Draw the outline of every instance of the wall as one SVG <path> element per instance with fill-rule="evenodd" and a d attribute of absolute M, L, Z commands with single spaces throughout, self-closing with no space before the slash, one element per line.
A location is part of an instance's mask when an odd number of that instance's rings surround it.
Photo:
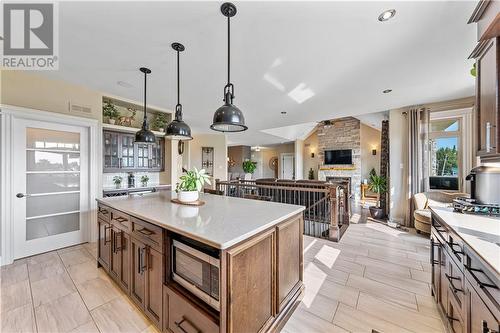
<path fill-rule="evenodd" d="M 257 162 L 256 170 L 252 177 L 253 179 L 266 178 L 275 178 L 275 171 L 269 167 L 269 163 L 272 158 L 277 157 L 278 159 L 278 173 L 277 171 L 278 179 L 281 172 L 279 162 L 280 154 L 285 153 L 294 153 L 295 149 L 295 143 L 286 143 L 284 144 L 274 145 L 260 148 L 260 151 L 255 151 L 255 150 L 251 152 L 251 160 Z"/>
<path fill-rule="evenodd" d="M 12 105 L 40 110 L 69 114 L 77 116 L 102 120 L 102 94 L 97 91 L 92 90 L 85 87 L 57 80 L 51 80 L 36 74 L 20 71 L 4 70 L 2 73 L 2 81 L 1 100 L 2 104 Z M 69 112 L 69 103 L 90 107 L 91 113 L 75 112 Z"/>
<path fill-rule="evenodd" d="M 390 219 L 399 219 L 403 225 L 408 207 L 408 194 L 406 178 L 408 171 L 407 165 L 408 157 L 408 129 L 406 116 L 402 113 L 408 109 L 403 109 L 391 110 L 389 114 L 389 121 L 390 169 L 389 185 L 388 189 L 389 193 L 389 199 Z"/>
<path fill-rule="evenodd" d="M 312 132 L 304 141 L 303 158 L 303 179 L 308 179 L 309 174 L 309 170 L 312 168 L 314 172 L 314 179 L 318 179 L 318 173 L 320 161 L 319 154 L 319 143 L 317 133 L 317 131 Z M 312 153 L 314 153 L 314 157 L 310 157 Z"/>
<path fill-rule="evenodd" d="M 319 180 L 326 180 L 327 177 L 351 177 L 351 186 L 353 195 L 356 200 L 360 198 L 361 170 L 361 156 L 360 133 L 360 121 L 352 117 L 346 117 L 333 120 L 326 124 L 324 122 L 318 125 L 318 153 L 321 166 L 318 177 Z M 352 156 L 353 166 L 324 166 L 324 150 L 334 150 L 335 149 L 352 149 Z"/>
<path fill-rule="evenodd" d="M 214 170 L 213 179 L 227 180 L 227 151 L 226 136 L 223 134 L 200 134 L 193 136 L 193 140 L 189 142 L 189 167 L 191 168 L 195 167 L 199 170 L 202 169 L 202 147 L 214 147 Z"/>
<path fill-rule="evenodd" d="M 360 131 L 361 153 L 361 178 L 369 180 L 369 173 L 373 167 L 379 175 L 380 165 L 380 153 L 381 132 L 378 130 L 366 125 L 361 123 Z M 372 155 L 372 150 L 377 149 L 376 155 Z"/>
<path fill-rule="evenodd" d="M 234 166 L 229 167 L 228 172 L 236 174 L 243 174 L 244 172 L 242 166 L 243 161 L 251 159 L 251 146 L 245 146 L 239 145 L 241 146 L 234 146 L 228 147 L 227 152 L 229 158 L 235 162 Z"/>

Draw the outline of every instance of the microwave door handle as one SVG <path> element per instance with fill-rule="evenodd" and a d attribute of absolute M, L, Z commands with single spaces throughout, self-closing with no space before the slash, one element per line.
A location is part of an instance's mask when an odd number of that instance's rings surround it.
<path fill-rule="evenodd" d="M 201 331 L 193 324 L 183 316 L 182 315 L 182 320 L 178 322 L 176 321 L 175 320 L 175 324 L 182 332 L 186 333 L 190 333 L 189 332 L 185 330 L 182 326 L 183 323 L 185 322 L 189 324 L 195 331 L 197 333 L 201 333 Z"/>

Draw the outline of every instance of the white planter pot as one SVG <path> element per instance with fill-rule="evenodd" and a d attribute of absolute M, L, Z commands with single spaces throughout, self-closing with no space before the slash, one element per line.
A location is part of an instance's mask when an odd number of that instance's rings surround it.
<path fill-rule="evenodd" d="M 244 180 L 251 180 L 252 178 L 252 174 L 250 173 L 245 173 Z"/>
<path fill-rule="evenodd" d="M 112 118 L 108 119 L 108 123 L 114 125 L 115 125 L 116 121 L 116 119 L 110 119 Z"/>
<path fill-rule="evenodd" d="M 187 203 L 197 201 L 199 198 L 199 192 L 197 191 L 179 191 L 177 195 L 178 200 L 182 202 L 186 202 Z"/>

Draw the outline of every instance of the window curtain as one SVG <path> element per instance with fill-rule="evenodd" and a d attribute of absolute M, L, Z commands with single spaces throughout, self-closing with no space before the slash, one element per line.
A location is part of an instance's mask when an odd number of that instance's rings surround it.
<path fill-rule="evenodd" d="M 430 113 L 428 108 L 418 106 L 411 107 L 407 113 L 408 133 L 408 191 L 408 200 L 409 200 L 406 219 L 406 226 L 410 227 L 414 226 L 413 214 L 414 208 L 413 199 L 413 195 L 422 192 L 429 191 L 429 162 L 428 141 Z"/>

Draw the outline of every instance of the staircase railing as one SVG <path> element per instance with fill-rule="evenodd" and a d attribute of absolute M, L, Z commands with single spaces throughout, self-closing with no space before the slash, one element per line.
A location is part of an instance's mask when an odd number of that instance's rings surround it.
<path fill-rule="evenodd" d="M 265 179 L 261 180 L 246 180 L 224 181 L 216 180 L 216 192 L 227 196 L 299 205 L 305 206 L 304 217 L 304 234 L 317 237 L 338 241 L 349 225 L 350 212 L 348 184 L 332 184 L 324 182 L 314 181 L 292 181 L 284 180 Z"/>

